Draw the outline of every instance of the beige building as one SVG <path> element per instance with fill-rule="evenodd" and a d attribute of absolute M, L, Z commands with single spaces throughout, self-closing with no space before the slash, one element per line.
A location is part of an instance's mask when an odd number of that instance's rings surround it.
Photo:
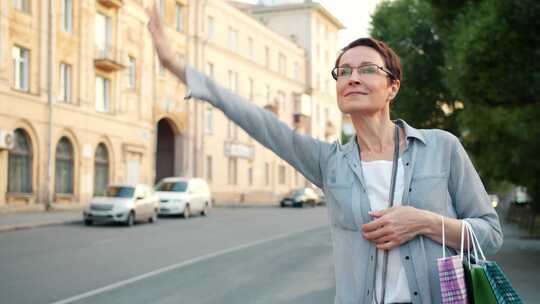
<path fill-rule="evenodd" d="M 159 65 L 147 31 L 144 7 L 151 1 L 135 0 L 56 0 L 50 1 L 24 0 L 9 0 L 0 2 L 0 207 L 43 206 L 47 204 L 85 204 L 93 195 L 100 194 L 108 183 L 140 182 L 153 183 L 161 177 L 175 175 L 201 176 L 208 180 L 218 202 L 274 202 L 279 195 L 293 187 L 305 184 L 305 180 L 289 166 L 228 121 L 220 111 L 200 102 L 182 100 L 187 89 Z M 329 140 L 338 136 L 339 120 L 329 106 L 335 99 L 323 83 L 330 70 L 318 61 L 327 52 L 333 56 L 337 44 L 334 33 L 340 24 L 320 6 L 305 8 L 315 16 L 313 29 L 325 24 L 330 39 L 320 43 L 312 42 L 327 34 L 307 33 L 314 48 L 306 47 L 302 32 L 295 38 L 224 1 L 160 0 L 160 10 L 167 26 L 167 33 L 181 61 L 189 63 L 210 75 L 220 83 L 257 104 L 275 112 L 283 121 L 299 131 Z"/>

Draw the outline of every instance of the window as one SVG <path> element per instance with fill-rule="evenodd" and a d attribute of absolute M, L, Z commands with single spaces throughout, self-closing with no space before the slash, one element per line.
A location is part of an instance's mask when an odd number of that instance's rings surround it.
<path fill-rule="evenodd" d="M 280 90 L 277 94 L 277 99 L 278 111 L 281 110 L 286 111 L 286 96 L 285 92 L 281 91 Z"/>
<path fill-rule="evenodd" d="M 237 185 L 237 159 L 235 158 L 229 158 L 228 161 L 228 184 L 233 185 Z"/>
<path fill-rule="evenodd" d="M 278 174 L 279 178 L 279 184 L 284 185 L 286 182 L 286 169 L 284 165 L 280 165 L 278 170 L 279 170 Z"/>
<path fill-rule="evenodd" d="M 212 181 L 212 173 L 213 175 L 212 168 L 212 156 L 208 155 L 207 157 L 206 155 L 206 178 L 208 181 Z"/>
<path fill-rule="evenodd" d="M 72 82 L 72 66 L 68 64 L 64 63 L 60 63 L 60 77 L 59 81 L 60 87 L 60 101 L 62 101 L 68 103 L 72 102 L 71 90 Z"/>
<path fill-rule="evenodd" d="M 271 100 L 271 94 L 270 85 L 267 84 L 265 87 L 265 95 L 267 104 L 270 104 Z"/>
<path fill-rule="evenodd" d="M 213 17 L 209 16 L 208 15 L 207 22 L 207 36 L 208 40 L 212 41 L 214 39 L 215 27 L 215 21 Z"/>
<path fill-rule="evenodd" d="M 74 170 L 74 163 L 73 148 L 71 143 L 66 137 L 62 137 L 59 142 L 56 148 L 55 165 L 55 192 L 64 194 L 72 194 L 74 181 L 73 182 Z"/>
<path fill-rule="evenodd" d="M 248 182 L 249 186 L 252 186 L 253 184 L 253 167 L 249 167 L 248 170 Z"/>
<path fill-rule="evenodd" d="M 229 89 L 234 92 L 238 92 L 238 73 L 230 70 L 228 72 L 228 81 Z"/>
<path fill-rule="evenodd" d="M 270 48 L 267 46 L 265 46 L 265 66 L 268 67 L 270 66 Z"/>
<path fill-rule="evenodd" d="M 160 16 L 162 19 L 163 20 L 165 16 L 166 4 L 166 0 L 159 0 L 159 12 Z"/>
<path fill-rule="evenodd" d="M 214 72 L 215 74 L 214 68 L 214 64 L 212 63 L 207 63 L 207 73 L 210 78 L 214 79 L 215 77 Z"/>
<path fill-rule="evenodd" d="M 165 68 L 157 56 L 156 54 L 156 60 L 158 68 L 158 72 L 159 76 L 165 76 Z"/>
<path fill-rule="evenodd" d="M 9 151 L 8 170 L 8 192 L 17 193 L 32 193 L 32 148 L 28 134 L 22 129 L 16 129 L 14 133 L 14 138 L 15 144 L 13 149 Z"/>
<path fill-rule="evenodd" d="M 300 67 L 298 62 L 294 62 L 293 67 L 293 78 L 296 80 L 300 80 Z"/>
<path fill-rule="evenodd" d="M 207 112 L 205 112 L 206 120 L 205 118 L 206 124 L 206 128 L 205 130 L 207 134 L 212 134 L 213 132 L 213 111 L 212 107 L 207 107 L 205 111 Z"/>
<path fill-rule="evenodd" d="M 239 50 L 238 49 L 238 31 L 230 27 L 229 28 L 228 45 L 230 50 L 235 51 Z"/>
<path fill-rule="evenodd" d="M 179 32 L 183 32 L 184 28 L 183 23 L 184 23 L 183 18 L 183 11 L 184 11 L 183 7 L 180 3 L 176 3 L 175 9 L 176 15 L 175 21 L 176 29 Z"/>
<path fill-rule="evenodd" d="M 238 129 L 234 122 L 230 120 L 228 120 L 227 131 L 227 138 L 232 139 L 237 139 L 238 137 Z"/>
<path fill-rule="evenodd" d="M 253 58 L 254 56 L 254 42 L 252 37 L 249 37 L 248 40 L 248 54 L 249 58 Z"/>
<path fill-rule="evenodd" d="M 128 88 L 130 88 L 132 89 L 136 87 L 136 59 L 130 56 L 129 58 L 128 67 Z"/>
<path fill-rule="evenodd" d="M 100 112 L 110 112 L 110 80 L 101 76 L 97 76 L 96 79 L 95 102 L 96 100 L 96 110 Z"/>
<path fill-rule="evenodd" d="M 109 161 L 108 152 L 106 147 L 102 142 L 96 148 L 94 164 L 94 196 L 105 195 L 109 181 Z"/>
<path fill-rule="evenodd" d="M 18 90 L 25 91 L 29 91 L 29 50 L 27 49 L 15 46 L 12 50 L 13 68 L 13 74 L 14 88 Z"/>
<path fill-rule="evenodd" d="M 268 186 L 269 186 L 270 182 L 270 165 L 267 161 L 265 164 L 265 185 Z"/>
<path fill-rule="evenodd" d="M 105 56 L 111 43 L 111 18 L 101 13 L 97 13 L 95 23 L 95 42 L 96 46 L 100 52 L 101 56 Z"/>
<path fill-rule="evenodd" d="M 249 88 L 248 86 L 249 94 L 249 100 L 254 101 L 254 80 L 253 78 L 249 78 Z"/>
<path fill-rule="evenodd" d="M 286 58 L 284 54 L 280 53 L 278 59 L 278 72 L 283 75 L 286 75 Z"/>
<path fill-rule="evenodd" d="M 13 5 L 15 9 L 20 10 L 25 12 L 29 12 L 29 0 L 13 0 Z"/>
<path fill-rule="evenodd" d="M 71 33 L 72 31 L 73 19 L 72 0 L 61 0 L 62 21 L 62 30 L 65 32 Z"/>

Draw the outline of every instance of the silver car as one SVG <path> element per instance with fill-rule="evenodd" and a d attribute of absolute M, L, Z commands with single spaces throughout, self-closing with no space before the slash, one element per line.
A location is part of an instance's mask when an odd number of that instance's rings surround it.
<path fill-rule="evenodd" d="M 181 215 L 185 218 L 189 217 L 193 214 L 198 213 L 204 216 L 208 214 L 211 208 L 212 198 L 210 190 L 205 180 L 200 178 L 172 177 L 162 179 L 156 186 L 155 189 L 160 200 L 159 215 Z"/>
<path fill-rule="evenodd" d="M 95 197 L 93 198 L 83 212 L 83 217 L 85 225 L 91 225 L 97 222 L 103 223 L 106 222 L 117 222 L 126 224 L 128 226 L 132 226 L 137 221 L 147 221 L 152 223 L 156 221 L 159 205 L 159 200 L 152 188 L 144 184 L 137 184 L 135 185 L 112 185 L 107 188 L 105 196 Z"/>

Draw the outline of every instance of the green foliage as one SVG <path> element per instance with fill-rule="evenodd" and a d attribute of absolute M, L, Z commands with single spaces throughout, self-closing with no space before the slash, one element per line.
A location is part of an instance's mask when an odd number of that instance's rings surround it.
<path fill-rule="evenodd" d="M 405 76 L 395 112 L 416 126 L 425 127 L 444 127 L 453 131 L 459 130 L 462 139 L 489 190 L 507 181 L 526 186 L 535 201 L 540 198 L 540 77 L 540 1 L 534 0 L 504 1 L 494 0 L 397 0 L 384 2 L 379 6 L 373 17 L 373 36 L 388 42 L 402 58 L 405 69 Z M 461 100 L 465 109 L 449 117 L 442 116 L 436 102 L 445 101 L 452 106 L 454 100 Z"/>
<path fill-rule="evenodd" d="M 447 103 L 452 107 L 453 99 L 443 80 L 441 67 L 444 63 L 444 57 L 443 48 L 438 29 L 434 24 L 431 6 L 426 2 L 415 0 L 399 0 L 382 2 L 372 17 L 373 29 L 371 35 L 375 38 L 386 42 L 394 49 L 401 59 L 403 71 L 403 77 L 399 94 L 392 107 L 393 116 L 402 118 L 414 126 L 425 128 L 440 128 L 455 132 L 456 126 L 454 116 L 447 116 L 440 107 L 440 103 Z"/>

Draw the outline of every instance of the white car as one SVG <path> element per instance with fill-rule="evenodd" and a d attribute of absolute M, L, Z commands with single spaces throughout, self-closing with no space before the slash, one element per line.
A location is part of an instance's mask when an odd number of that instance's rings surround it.
<path fill-rule="evenodd" d="M 205 180 L 198 178 L 172 177 L 162 179 L 156 186 L 155 189 L 159 198 L 159 215 L 181 215 L 185 218 L 189 218 L 192 214 L 199 213 L 204 216 L 208 214 L 211 207 L 212 197 L 208 186 Z"/>
<path fill-rule="evenodd" d="M 156 221 L 159 205 L 159 199 L 151 187 L 144 184 L 138 184 L 134 185 L 112 185 L 107 188 L 105 196 L 95 197 L 91 200 L 88 206 L 83 210 L 83 217 L 85 225 L 89 226 L 96 222 L 117 222 L 126 224 L 128 226 L 134 225 L 135 221 L 148 221 L 152 223 Z"/>

